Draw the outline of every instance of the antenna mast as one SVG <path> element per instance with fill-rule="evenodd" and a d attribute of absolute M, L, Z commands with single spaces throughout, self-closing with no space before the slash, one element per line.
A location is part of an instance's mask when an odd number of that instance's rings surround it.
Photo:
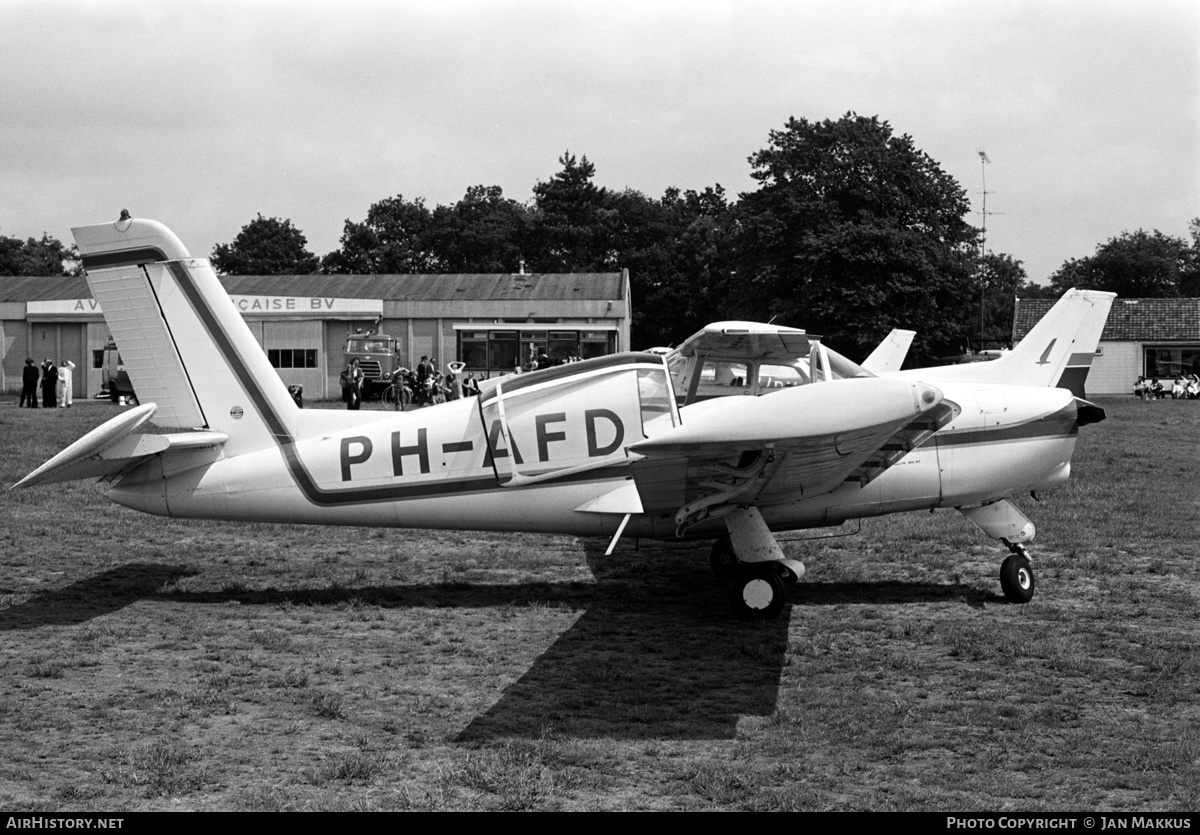
<path fill-rule="evenodd" d="M 986 203 L 988 192 L 986 188 L 986 165 L 991 163 L 984 150 L 978 152 L 981 162 L 981 170 L 983 189 L 981 192 L 982 196 L 982 206 L 980 214 L 982 218 L 980 255 L 983 256 L 986 252 L 986 228 L 987 218 L 989 214 L 986 207 Z"/>
<path fill-rule="evenodd" d="M 981 161 L 982 184 L 983 182 L 981 217 L 982 217 L 980 251 L 980 273 L 979 277 L 980 289 L 980 317 L 978 351 L 982 351 L 984 347 L 985 333 L 985 294 L 987 286 L 987 268 L 983 261 L 986 251 L 986 225 L 988 214 L 986 206 L 986 200 L 988 192 L 986 188 L 986 165 L 991 163 L 984 150 L 977 151 Z"/>

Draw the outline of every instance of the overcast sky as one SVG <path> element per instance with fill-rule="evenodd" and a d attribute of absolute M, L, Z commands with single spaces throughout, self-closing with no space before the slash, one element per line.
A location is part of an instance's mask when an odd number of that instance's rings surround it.
<path fill-rule="evenodd" d="M 0 234 L 25 238 L 46 232 L 70 243 L 70 226 L 116 219 L 123 207 L 171 226 L 195 255 L 208 255 L 258 214 L 292 219 L 318 256 L 336 248 L 345 219 L 363 220 L 371 203 L 389 196 L 423 197 L 429 206 L 456 202 L 472 184 L 500 185 L 509 198 L 529 200 L 535 182 L 552 177 L 564 150 L 589 157 L 600 185 L 659 197 L 668 186 L 698 189 L 720 182 L 731 195 L 754 188 L 747 159 L 791 116 L 820 120 L 852 111 L 885 119 L 955 177 L 980 211 L 981 149 L 987 152 L 988 246 L 1023 261 L 1031 278 L 1042 282 L 1068 258 L 1087 256 L 1110 237 L 1140 228 L 1186 237 L 1188 220 L 1200 214 L 1200 4 L 1196 0 L 844 1 L 534 2 L 314 2 L 203 2 L 0 0 Z"/>

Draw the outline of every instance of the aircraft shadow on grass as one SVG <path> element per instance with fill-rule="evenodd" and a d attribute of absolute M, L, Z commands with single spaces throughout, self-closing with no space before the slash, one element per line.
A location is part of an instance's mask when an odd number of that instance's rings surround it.
<path fill-rule="evenodd" d="M 704 548 L 654 547 L 644 551 L 625 546 L 606 558 L 602 542 L 584 542 L 584 552 L 596 582 L 492 584 L 452 583 L 276 590 L 181 591 L 170 587 L 197 571 L 185 567 L 133 563 L 120 566 L 0 611 L 0 631 L 32 629 L 48 625 L 77 625 L 145 599 L 176 603 L 211 603 L 335 605 L 353 600 L 385 607 L 497 607 L 543 602 L 584 610 L 582 614 L 487 711 L 474 718 L 458 736 L 458 741 L 480 741 L 501 737 L 539 737 L 548 732 L 577 737 L 714 739 L 733 738 L 740 718 L 773 714 L 787 653 L 791 606 L 779 620 L 744 624 L 729 619 L 724 587 L 709 574 Z M 904 604 L 960 599 L 973 607 L 1000 598 L 960 584 L 858 583 L 800 584 L 790 589 L 791 605 L 827 605 L 851 603 Z"/>
<path fill-rule="evenodd" d="M 774 714 L 787 653 L 791 605 L 774 621 L 743 623 L 729 619 L 724 585 L 710 575 L 707 565 L 707 548 L 652 547 L 645 552 L 624 548 L 605 558 L 605 542 L 588 542 L 583 548 L 597 583 L 594 600 L 581 617 L 487 710 L 460 732 L 459 741 L 561 733 L 571 737 L 717 739 L 734 738 L 740 718 Z M 792 603 L 910 603 L 964 598 L 970 603 L 981 595 L 971 587 L 895 583 L 839 584 L 791 587 Z M 824 599 L 827 588 L 833 592 L 833 600 Z"/>
<path fill-rule="evenodd" d="M 34 594 L 28 601 L 0 610 L 0 631 L 35 629 L 50 625 L 63 626 L 77 625 L 119 610 L 137 601 L 158 596 L 164 587 L 198 572 L 181 566 L 129 563 L 90 576 L 62 588 Z"/>

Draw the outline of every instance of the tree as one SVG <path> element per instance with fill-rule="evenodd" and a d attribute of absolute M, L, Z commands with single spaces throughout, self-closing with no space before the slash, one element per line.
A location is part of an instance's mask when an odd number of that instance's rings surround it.
<path fill-rule="evenodd" d="M 361 224 L 346 219 L 339 250 L 325 256 L 323 264 L 325 272 L 347 274 L 421 274 L 441 271 L 442 267 L 434 249 L 434 217 L 421 197 L 409 202 L 400 194 L 374 203 L 370 208 L 366 218 Z"/>
<path fill-rule="evenodd" d="M 80 274 L 77 255 L 73 246 L 69 248 L 44 232 L 41 239 L 29 238 L 23 242 L 19 239 L 0 235 L 0 276 L 56 276 Z"/>
<path fill-rule="evenodd" d="M 517 271 L 530 230 L 530 213 L 522 203 L 504 197 L 501 187 L 476 185 L 469 188 L 463 198 L 451 207 L 439 206 L 433 212 L 430 237 L 437 260 L 443 271 L 465 273 L 501 273 Z"/>
<path fill-rule="evenodd" d="M 848 355 L 862 357 L 893 327 L 921 326 L 913 353 L 929 355 L 962 343 L 975 286 L 972 274 L 977 231 L 964 220 L 969 209 L 964 190 L 906 135 L 894 136 L 889 123 L 848 113 L 837 121 L 789 120 L 784 130 L 771 132 L 769 147 L 750 156 L 758 191 L 742 195 L 738 209 L 740 277 L 730 298 L 744 315 L 766 320 L 772 318 L 826 335 L 830 344 Z"/>
<path fill-rule="evenodd" d="M 287 219 L 265 218 L 260 214 L 244 227 L 231 244 L 218 244 L 214 249 L 210 260 L 217 273 L 233 275 L 295 275 L 315 273 L 318 269 L 319 259 L 307 250 L 307 238 Z"/>
<path fill-rule="evenodd" d="M 1193 244 L 1177 237 L 1164 235 L 1156 229 L 1150 233 L 1141 230 L 1131 233 L 1125 232 L 1098 246 L 1093 256 L 1067 261 L 1051 278 L 1051 285 L 1060 293 L 1072 287 L 1109 291 L 1128 298 L 1175 297 L 1200 290 L 1200 261 L 1197 250 L 1197 233 L 1193 226 Z"/>
<path fill-rule="evenodd" d="M 611 246 L 614 216 L 610 203 L 612 195 L 592 182 L 596 168 L 584 156 L 578 159 L 568 151 L 558 159 L 563 168 L 548 181 L 538 182 L 533 189 L 536 212 L 531 239 L 533 250 L 531 254 L 538 270 L 548 272 L 593 271 L 616 268 L 615 255 Z"/>
<path fill-rule="evenodd" d="M 618 266 L 629 268 L 634 303 L 630 337 L 635 346 L 675 345 L 709 322 L 725 317 L 724 291 L 731 268 L 732 245 L 731 208 L 720 185 L 697 192 L 669 188 L 657 202 L 631 189 L 612 196 L 610 205 L 616 217 L 611 242 Z"/>

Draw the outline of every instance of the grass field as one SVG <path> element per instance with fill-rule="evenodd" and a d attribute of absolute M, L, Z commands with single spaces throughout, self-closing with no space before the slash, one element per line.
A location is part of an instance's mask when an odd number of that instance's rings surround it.
<path fill-rule="evenodd" d="M 858 535 L 784 544 L 810 569 L 778 623 L 735 623 L 707 566 L 707 547 L 625 543 L 608 559 L 602 543 L 555 537 L 175 521 L 145 516 L 109 503 L 88 483 L 0 493 L 0 809 L 11 811 L 218 809 L 388 810 L 392 809 L 1193 810 L 1200 806 L 1200 611 L 1197 607 L 1200 403 L 1129 399 L 1103 401 L 1110 419 L 1082 430 L 1072 483 L 1041 501 L 1019 500 L 1040 527 L 1034 554 L 1039 591 L 1031 605 L 1009 605 L 1000 597 L 997 568 L 1006 551 L 952 510 L 865 521 Z M 80 404 L 68 411 L 18 410 L 15 395 L 0 407 L 0 484 L 7 486 L 114 412 L 112 405 Z"/>

